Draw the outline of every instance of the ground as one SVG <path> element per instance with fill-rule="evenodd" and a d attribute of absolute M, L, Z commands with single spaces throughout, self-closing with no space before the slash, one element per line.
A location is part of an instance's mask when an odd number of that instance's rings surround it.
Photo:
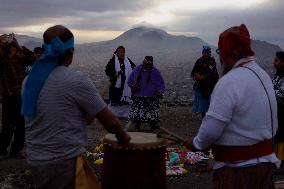
<path fill-rule="evenodd" d="M 187 105 L 169 106 L 163 105 L 161 108 L 161 121 L 160 125 L 184 137 L 193 136 L 197 133 L 199 127 L 201 122 L 200 116 L 192 113 L 191 106 Z M 29 189 L 33 187 L 31 176 L 27 166 L 25 160 L 13 159 L 8 159 L 0 161 L 0 189 Z M 212 188 L 212 172 L 203 173 L 199 173 L 195 170 L 190 170 L 190 173 L 184 177 L 168 178 L 167 184 L 169 189 L 186 189 L 190 188 L 195 189 L 208 189 Z M 106 133 L 106 132 L 98 122 L 88 127 L 88 144 L 87 148 L 92 149 Z M 276 177 L 278 179 L 282 174 L 283 176 L 283 171 L 279 170 Z"/>

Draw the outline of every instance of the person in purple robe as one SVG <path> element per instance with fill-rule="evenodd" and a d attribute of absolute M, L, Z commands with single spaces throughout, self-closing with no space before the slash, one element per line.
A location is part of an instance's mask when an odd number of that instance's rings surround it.
<path fill-rule="evenodd" d="M 128 80 L 128 84 L 131 89 L 132 93 L 132 98 L 133 102 L 131 108 L 129 116 L 130 121 L 135 122 L 135 128 L 139 130 L 142 123 L 149 123 L 152 129 L 157 129 L 159 128 L 158 124 L 159 120 L 159 110 L 160 108 L 159 99 L 162 98 L 165 91 L 165 86 L 163 78 L 161 74 L 158 69 L 154 67 L 153 60 L 153 56 L 146 56 L 142 64 L 136 67 L 133 71 Z"/>

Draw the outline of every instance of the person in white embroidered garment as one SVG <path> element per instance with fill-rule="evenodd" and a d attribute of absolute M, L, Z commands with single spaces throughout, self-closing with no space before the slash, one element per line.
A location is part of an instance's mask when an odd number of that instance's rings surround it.
<path fill-rule="evenodd" d="M 277 156 L 283 163 L 284 159 L 284 119 L 283 115 L 284 111 L 284 52 L 282 51 L 276 53 L 276 57 L 274 63 L 274 67 L 275 65 L 276 72 L 275 76 L 273 80 L 274 88 L 276 94 L 278 109 L 278 130 L 276 135 L 275 138 L 274 150 L 277 155 Z"/>
<path fill-rule="evenodd" d="M 217 53 L 219 53 L 223 71 L 223 75 L 215 87 L 213 92 L 210 106 L 196 137 L 189 139 L 184 143 L 189 149 L 196 150 L 205 150 L 211 148 L 215 159 L 214 169 L 215 169 L 213 181 L 214 183 L 214 188 L 223 189 L 238 188 L 272 188 L 272 174 L 273 164 L 279 166 L 280 162 L 277 158 L 273 151 L 272 139 L 276 132 L 278 127 L 277 118 L 277 104 L 272 82 L 268 74 L 255 62 L 254 53 L 251 48 L 251 42 L 250 35 L 245 25 L 241 25 L 227 29 L 220 35 Z"/>
<path fill-rule="evenodd" d="M 106 74 L 109 78 L 110 82 L 109 94 L 109 98 L 112 106 L 118 106 L 123 105 L 126 103 L 130 103 L 131 95 L 131 90 L 129 86 L 127 85 L 129 77 L 135 67 L 135 64 L 126 56 L 125 51 L 125 47 L 121 46 L 119 46 L 114 53 L 112 58 L 111 58 L 106 66 L 105 70 Z"/>

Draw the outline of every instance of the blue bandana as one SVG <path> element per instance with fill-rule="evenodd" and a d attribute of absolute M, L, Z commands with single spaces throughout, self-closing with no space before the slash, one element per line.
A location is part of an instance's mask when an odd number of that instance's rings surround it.
<path fill-rule="evenodd" d="M 211 47 L 208 45 L 204 45 L 203 48 L 202 53 L 210 53 L 211 55 Z"/>
<path fill-rule="evenodd" d="M 204 45 L 203 47 L 203 51 L 211 51 L 211 47 L 208 45 Z"/>
<path fill-rule="evenodd" d="M 37 110 L 37 103 L 38 97 L 43 86 L 50 73 L 58 66 L 58 56 L 62 55 L 69 49 L 74 47 L 74 37 L 64 43 L 59 37 L 56 37 L 51 40 L 50 44 L 44 44 L 43 46 L 45 50 L 44 54 L 36 61 L 30 73 L 26 82 L 23 90 L 22 101 L 22 108 L 21 113 L 26 117 L 35 117 Z"/>

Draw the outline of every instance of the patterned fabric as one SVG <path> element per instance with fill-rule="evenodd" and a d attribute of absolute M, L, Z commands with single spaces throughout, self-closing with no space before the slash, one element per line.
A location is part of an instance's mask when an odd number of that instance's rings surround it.
<path fill-rule="evenodd" d="M 14 57 L 10 58 L 6 56 L 0 56 L 0 69 L 2 73 L 1 72 L 0 84 L 2 87 L 3 97 L 5 97 L 15 95 L 21 95 L 21 91 L 22 83 L 26 75 L 26 67 L 34 63 L 35 59 L 35 58 L 32 52 L 27 49 L 23 48 L 23 50 L 17 52 L 17 53 Z"/>
<path fill-rule="evenodd" d="M 160 108 L 159 99 L 154 97 L 134 97 L 133 100 L 133 104 L 132 104 L 129 116 L 129 119 L 134 121 L 143 122 L 159 122 L 159 110 Z"/>
<path fill-rule="evenodd" d="M 276 95 L 278 101 L 279 103 L 279 101 L 283 103 L 284 106 L 284 74 L 276 74 L 275 78 L 273 80 L 274 87 Z"/>
<path fill-rule="evenodd" d="M 200 113 L 206 113 L 208 111 L 210 103 L 210 99 L 208 98 L 203 98 L 200 91 L 198 89 L 196 92 L 195 90 L 195 95 L 193 107 L 193 112 Z"/>
<path fill-rule="evenodd" d="M 284 110 L 284 73 L 279 71 L 278 71 L 274 79 L 273 80 L 274 88 L 277 100 L 278 110 L 278 130 L 276 135 L 275 138 L 274 137 L 276 143 L 279 142 L 284 142 L 284 116 L 283 118 Z"/>

